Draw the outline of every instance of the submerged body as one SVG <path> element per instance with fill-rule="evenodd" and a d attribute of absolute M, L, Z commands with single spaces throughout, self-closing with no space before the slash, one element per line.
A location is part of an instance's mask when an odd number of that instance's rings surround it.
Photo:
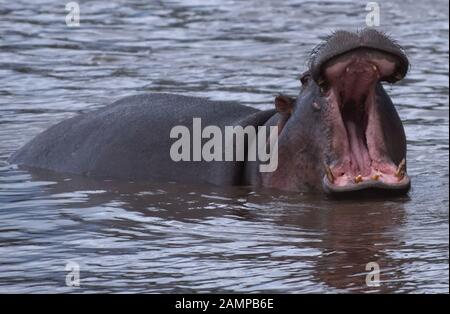
<path fill-rule="evenodd" d="M 203 124 L 212 124 L 223 128 L 229 125 L 262 125 L 274 111 L 262 111 L 230 102 L 216 102 L 200 98 L 168 94 L 144 94 L 124 98 L 104 108 L 63 121 L 40 134 L 10 158 L 12 162 L 37 168 L 96 177 L 115 178 L 130 180 L 171 181 L 209 183 L 220 185 L 237 185 L 244 184 L 243 171 L 244 163 L 236 161 L 225 162 L 217 161 L 172 161 L 169 153 L 174 140 L 170 138 L 171 129 L 178 125 L 192 125 L 192 117 L 201 118 Z"/>
<path fill-rule="evenodd" d="M 312 188 L 330 193 L 352 192 L 370 188 L 407 192 L 411 182 L 406 172 L 406 139 L 401 121 L 389 97 L 381 85 L 381 81 L 395 82 L 406 75 L 408 62 L 402 50 L 387 37 L 373 30 L 365 30 L 358 33 L 337 32 L 315 50 L 312 56 L 309 70 L 302 75 L 302 89 L 295 99 L 281 95 L 275 98 L 275 110 L 262 111 L 230 102 L 215 102 L 200 98 L 163 94 L 152 94 L 127 97 L 107 107 L 63 121 L 40 134 L 10 158 L 12 163 L 62 172 L 73 173 L 96 177 L 105 177 L 135 180 L 211 183 L 221 185 L 254 185 L 296 191 Z M 171 129 L 178 125 L 191 126 L 193 118 L 201 118 L 203 125 L 214 125 L 222 129 L 228 126 L 274 126 L 278 127 L 278 168 L 272 172 L 259 172 L 260 161 L 172 161 L 169 151 L 173 142 L 170 136 Z M 252 143 L 246 140 L 245 151 Z M 237 145 L 234 140 L 224 145 Z"/>

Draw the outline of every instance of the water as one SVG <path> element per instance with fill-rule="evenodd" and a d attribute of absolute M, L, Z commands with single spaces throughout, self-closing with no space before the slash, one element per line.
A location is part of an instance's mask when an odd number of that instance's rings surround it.
<path fill-rule="evenodd" d="M 169 92 L 206 97 L 216 100 L 232 100 L 263 109 L 272 108 L 273 96 L 279 92 L 296 95 L 299 87 L 297 77 L 305 69 L 309 51 L 333 29 L 364 27 L 366 2 L 342 1 L 314 2 L 262 0 L 240 1 L 227 0 L 151 1 L 81 1 L 81 27 L 72 29 L 65 25 L 65 3 L 58 1 L 0 1 L 0 292 L 369 292 L 448 293 L 449 263 L 449 146 L 448 1 L 394 1 L 381 4 L 381 26 L 405 47 L 412 65 L 406 80 L 387 88 L 404 123 L 408 139 L 409 171 L 413 186 L 408 196 L 388 200 L 336 201 L 317 196 L 238 188 L 197 187 L 173 184 L 149 184 L 93 180 L 47 173 L 31 173 L 6 163 L 7 157 L 39 132 L 65 118 L 103 106 L 123 96 L 146 92 Z M 381 269 L 380 287 L 366 286 L 366 265 L 376 261 Z M 66 286 L 67 262 L 76 262 L 80 267 L 81 287 Z"/>

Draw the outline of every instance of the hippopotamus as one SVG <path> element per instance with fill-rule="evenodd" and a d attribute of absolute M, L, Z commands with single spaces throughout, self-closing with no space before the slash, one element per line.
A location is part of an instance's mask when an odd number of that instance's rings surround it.
<path fill-rule="evenodd" d="M 37 136 L 10 157 L 9 162 L 19 165 L 93 177 L 126 180 L 178 182 L 197 184 L 232 185 L 246 185 L 292 191 L 322 191 L 328 194 L 357 193 L 364 190 L 391 191 L 403 194 L 409 190 L 411 182 L 406 170 L 406 139 L 403 125 L 395 108 L 382 83 L 394 83 L 404 78 L 409 68 L 409 62 L 404 50 L 398 43 L 382 32 L 370 28 L 353 32 L 340 30 L 333 33 L 312 50 L 307 69 L 300 77 L 300 92 L 295 98 L 280 94 L 275 97 L 273 109 L 260 110 L 232 102 L 213 101 L 202 98 L 170 94 L 154 93 L 126 97 L 98 110 L 78 115 L 56 124 Z M 239 160 L 174 160 L 169 156 L 174 140 L 170 132 L 176 125 L 186 125 L 191 131 L 193 118 L 201 118 L 202 125 L 215 125 L 220 131 L 229 126 L 276 127 L 278 165 L 274 171 L 260 172 L 261 161 L 246 158 Z M 243 143 L 246 153 L 253 142 L 249 136 Z M 232 147 L 238 142 L 234 139 L 224 144 Z"/>

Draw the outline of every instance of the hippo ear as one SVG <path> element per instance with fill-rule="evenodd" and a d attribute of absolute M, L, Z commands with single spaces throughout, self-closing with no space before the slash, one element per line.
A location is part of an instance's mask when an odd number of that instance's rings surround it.
<path fill-rule="evenodd" d="M 295 103 L 295 99 L 291 97 L 284 95 L 279 94 L 275 99 L 275 106 L 278 112 L 282 115 L 289 116 L 292 112 Z"/>
<path fill-rule="evenodd" d="M 283 95 L 279 94 L 275 99 L 275 106 L 280 115 L 280 116 L 279 120 L 277 124 L 278 128 L 278 134 L 280 134 L 291 114 L 293 110 L 295 103 L 295 99 L 288 96 Z"/>

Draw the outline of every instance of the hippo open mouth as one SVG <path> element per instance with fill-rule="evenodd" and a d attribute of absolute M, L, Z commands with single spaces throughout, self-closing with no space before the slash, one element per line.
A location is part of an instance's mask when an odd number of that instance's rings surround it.
<path fill-rule="evenodd" d="M 323 178 L 323 186 L 328 193 L 345 192 L 371 188 L 404 191 L 410 188 L 410 180 L 406 172 L 406 161 L 404 157 L 398 161 L 391 160 L 385 138 L 390 135 L 384 133 L 382 118 L 377 107 L 384 104 L 379 103 L 376 91 L 380 81 L 386 81 L 393 82 L 403 77 L 402 69 L 398 66 L 400 62 L 398 57 L 384 51 L 362 47 L 342 54 L 324 63 L 318 82 L 327 100 L 331 114 L 330 130 L 331 136 L 331 149 L 333 156 L 325 165 L 325 174 Z"/>

